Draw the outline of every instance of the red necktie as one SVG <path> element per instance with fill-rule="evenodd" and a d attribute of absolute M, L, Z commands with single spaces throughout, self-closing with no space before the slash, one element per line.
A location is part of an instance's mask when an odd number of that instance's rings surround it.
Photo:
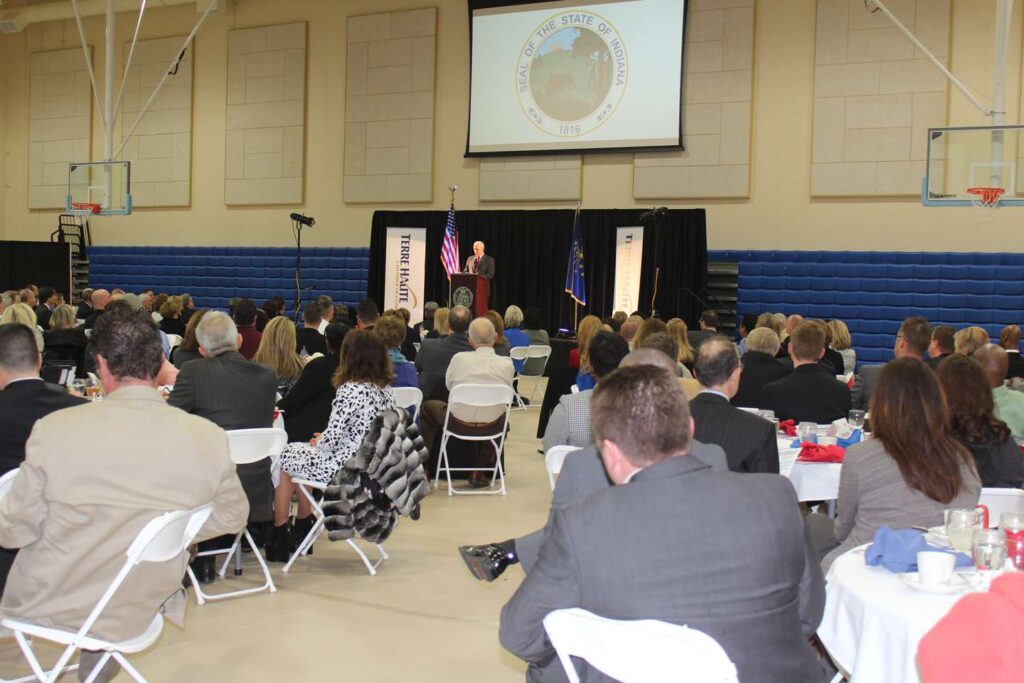
<path fill-rule="evenodd" d="M 480 260 L 478 256 L 475 260 L 474 265 L 474 272 L 478 272 Z"/>

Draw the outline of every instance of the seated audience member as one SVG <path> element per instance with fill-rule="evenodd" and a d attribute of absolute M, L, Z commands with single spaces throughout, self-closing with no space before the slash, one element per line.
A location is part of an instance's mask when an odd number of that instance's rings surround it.
<path fill-rule="evenodd" d="M 335 315 L 335 306 L 331 298 L 326 295 L 321 295 L 317 297 L 316 302 L 319 306 L 321 310 L 321 319 L 317 327 L 318 333 L 323 334 L 328 324 L 332 322 Z"/>
<path fill-rule="evenodd" d="M 380 315 L 377 305 L 372 299 L 365 299 L 357 306 L 356 329 L 365 330 L 372 329 L 379 319 Z"/>
<path fill-rule="evenodd" d="M 773 326 L 779 334 L 781 342 L 779 356 L 781 358 L 789 358 L 789 339 L 795 329 L 804 322 L 803 316 L 796 314 L 787 317 L 781 313 L 773 314 Z"/>
<path fill-rule="evenodd" d="M 161 312 L 169 298 L 169 295 L 165 293 L 160 293 L 155 298 L 151 298 L 152 306 L 151 318 L 159 325 L 163 319 L 163 315 Z"/>
<path fill-rule="evenodd" d="M 502 316 L 495 310 L 488 310 L 484 316 L 491 322 L 495 329 L 496 334 L 494 348 L 496 354 L 505 357 L 509 357 L 511 349 L 511 345 L 504 333 L 504 321 Z"/>
<path fill-rule="evenodd" d="M 983 346 L 991 342 L 989 336 L 985 329 L 977 326 L 972 326 L 957 331 L 954 336 L 954 342 L 955 352 L 967 356 L 973 356 L 976 351 Z"/>
<path fill-rule="evenodd" d="M 1019 627 L 1024 621 L 1024 573 L 1009 573 L 996 578 L 987 592 L 973 593 L 957 600 L 946 614 L 920 641 L 917 653 L 917 661 L 922 683 L 961 683 L 965 681 L 1007 682 L 1020 680 L 1021 656 L 1024 651 L 1024 631 Z"/>
<path fill-rule="evenodd" d="M 38 299 L 38 303 L 35 309 L 38 323 L 44 330 L 49 328 L 50 316 L 58 304 L 58 298 L 60 295 L 51 287 L 45 286 L 39 289 Z"/>
<path fill-rule="evenodd" d="M 241 338 L 241 342 L 238 350 L 244 359 L 251 360 L 259 347 L 262 335 L 256 328 L 256 321 L 257 309 L 252 299 L 240 299 L 234 304 L 232 316 L 234 322 L 237 327 L 237 331 Z"/>
<path fill-rule="evenodd" d="M 757 316 L 752 314 L 745 314 L 739 319 L 738 328 L 738 332 L 740 339 L 737 345 L 737 349 L 741 356 L 746 352 L 746 339 L 749 334 L 756 326 Z"/>
<path fill-rule="evenodd" d="M 289 442 L 308 442 L 317 433 L 323 432 L 328 423 L 336 390 L 332 383 L 333 377 L 338 368 L 340 356 L 339 352 L 344 338 L 351 328 L 341 323 L 332 323 L 325 330 L 326 353 L 309 361 L 305 366 L 299 380 L 288 394 L 278 401 L 278 407 L 283 413 Z"/>
<path fill-rule="evenodd" d="M 322 354 L 326 352 L 326 346 L 324 336 L 318 329 L 322 318 L 322 313 L 318 304 L 314 302 L 306 305 L 303 310 L 303 320 L 304 326 L 296 332 L 296 351 L 300 356 L 307 357 L 318 353 Z"/>
<path fill-rule="evenodd" d="M 92 339 L 107 399 L 56 411 L 38 421 L 26 447 L 25 459 L 9 493 L 0 502 L 0 546 L 20 549 L 0 603 L 0 616 L 73 632 L 80 627 L 125 563 L 125 552 L 145 525 L 168 510 L 190 510 L 212 502 L 213 511 L 196 540 L 242 530 L 248 510 L 221 428 L 168 406 L 156 389 L 156 378 L 163 361 L 160 338 L 148 313 L 120 308 L 99 319 Z M 145 562 L 136 567 L 91 628 L 90 635 L 117 642 L 141 635 L 150 625 L 162 603 L 180 587 L 188 556 L 184 554 L 167 562 Z M 84 679 L 99 660 L 100 652 L 83 652 L 79 677 Z M 102 680 L 114 675 L 105 667 Z"/>
<path fill-rule="evenodd" d="M 208 311 L 199 322 L 196 328 L 199 351 L 203 358 L 183 365 L 167 401 L 169 405 L 206 419 L 225 430 L 268 428 L 273 425 L 277 380 L 272 369 L 257 363 L 247 361 L 240 353 L 241 336 L 234 323 L 224 312 Z M 273 488 L 271 482 L 271 459 L 267 457 L 257 462 L 238 466 L 237 473 L 249 502 L 249 522 L 258 528 L 273 520 Z M 199 578 L 206 576 L 212 579 L 213 557 L 201 558 L 197 565 Z"/>
<path fill-rule="evenodd" d="M 506 310 L 504 318 L 505 328 L 504 334 L 509 344 L 510 349 L 518 347 L 528 347 L 530 343 L 529 337 L 520 329 L 523 319 L 523 312 L 518 306 L 510 305 Z M 521 371 L 524 362 L 518 359 L 513 361 L 516 372 Z"/>
<path fill-rule="evenodd" d="M 416 324 L 415 329 L 418 335 L 417 341 L 423 340 L 433 328 L 434 315 L 439 307 L 436 301 L 429 301 L 424 304 L 423 313 L 423 318 L 421 322 Z"/>
<path fill-rule="evenodd" d="M 16 324 L 2 324 L 0 328 L 0 415 L 4 416 L 3 427 L 0 431 L 0 475 L 21 466 L 25 456 L 25 445 L 37 420 L 55 411 L 85 403 L 85 399 L 67 393 L 62 387 L 44 382 L 40 377 L 41 356 L 37 348 L 34 335 L 25 326 Z M 0 595 L 17 551 L 0 548 Z"/>
<path fill-rule="evenodd" d="M 29 286 L 19 291 L 19 302 L 27 305 L 34 311 L 38 304 L 38 300 L 34 286 Z"/>
<path fill-rule="evenodd" d="M 811 320 L 810 322 L 818 326 L 822 331 L 825 336 L 825 349 L 822 358 L 818 361 L 821 366 L 831 371 L 833 375 L 844 375 L 844 370 L 845 362 L 841 354 L 837 351 L 831 348 L 832 340 L 832 334 L 831 329 L 827 322 L 820 320 Z"/>
<path fill-rule="evenodd" d="M 797 422 L 806 421 L 827 424 L 837 419 L 846 417 L 850 409 L 850 391 L 847 385 L 835 379 L 834 374 L 816 363 L 824 353 L 825 336 L 820 327 L 811 322 L 802 322 L 790 336 L 791 343 L 789 352 L 794 368 L 790 374 L 764 386 L 760 408 L 772 410 L 780 421 L 793 420 Z"/>
<path fill-rule="evenodd" d="M 1024 359 L 1020 354 L 1021 332 L 1020 327 L 1016 325 L 1010 325 L 1005 327 L 1001 331 L 999 344 L 1006 352 L 1008 356 L 1008 368 L 1006 378 L 1008 380 L 1015 378 L 1024 378 Z"/>
<path fill-rule="evenodd" d="M 450 333 L 442 338 L 422 346 L 414 365 L 419 373 L 419 387 L 422 391 L 424 400 L 447 401 L 447 389 L 445 385 L 445 379 L 452 357 L 458 353 L 472 350 L 467 333 L 472 316 L 468 308 L 461 306 L 455 306 L 449 315 L 447 309 L 438 309 L 438 315 L 443 310 L 446 317 L 444 321 L 435 320 L 435 332 L 442 326 L 450 329 Z M 429 450 L 431 443 L 425 439 Z"/>
<path fill-rule="evenodd" d="M 692 371 L 695 359 L 695 351 L 690 345 L 688 339 L 688 329 L 685 321 L 680 318 L 673 318 L 667 322 L 667 332 L 675 338 L 679 347 L 678 362 L 682 364 L 689 374 L 684 374 L 684 376 L 692 376 Z"/>
<path fill-rule="evenodd" d="M 293 549 L 293 538 L 301 541 L 313 525 L 314 516 L 307 500 L 301 495 L 294 527 L 289 521 L 293 490 L 292 479 L 302 479 L 327 484 L 350 457 L 356 452 L 374 419 L 386 410 L 395 407 L 394 395 L 390 387 L 393 377 L 393 370 L 384 345 L 375 333 L 357 329 L 347 334 L 342 345 L 340 362 L 332 382 L 337 389 L 326 429 L 307 443 L 300 442 L 287 444 L 280 458 L 280 480 L 275 490 L 274 533 L 267 548 L 267 560 L 273 562 L 287 562 Z"/>
<path fill-rule="evenodd" d="M 75 311 L 72 306 L 65 304 L 55 308 L 50 317 L 49 328 L 43 332 L 44 346 L 44 354 L 47 359 L 68 360 L 75 362 L 76 367 L 80 369 L 79 374 L 84 375 L 84 353 L 88 342 L 83 329 L 76 326 Z"/>
<path fill-rule="evenodd" d="M 111 299 L 111 293 L 104 289 L 95 289 L 91 296 L 91 305 L 92 311 L 86 319 L 85 317 L 84 329 L 92 329 L 100 315 L 102 315 L 107 305 Z"/>
<path fill-rule="evenodd" d="M 405 331 L 406 327 L 403 319 L 395 312 L 386 314 L 380 318 L 373 331 L 384 345 L 386 349 L 394 370 L 394 377 L 391 387 L 418 387 L 419 381 L 415 366 L 405 357 L 400 348 L 405 338 Z"/>
<path fill-rule="evenodd" d="M 763 390 L 766 385 L 790 374 L 791 369 L 776 358 L 780 345 L 779 336 L 770 327 L 756 327 L 746 338 L 747 352 L 741 356 L 742 369 L 738 389 L 731 401 L 734 406 L 756 408 L 763 404 Z"/>
<path fill-rule="evenodd" d="M 448 307 L 439 307 L 434 314 L 432 328 L 423 340 L 433 340 L 447 336 L 450 332 L 448 325 L 449 311 Z"/>
<path fill-rule="evenodd" d="M 393 310 L 402 318 L 405 328 L 405 337 L 400 348 L 403 354 L 410 362 L 414 362 L 417 351 L 416 345 L 421 342 L 418 332 L 410 325 L 411 317 L 411 312 L 406 307 L 401 307 Z"/>
<path fill-rule="evenodd" d="M 897 358 L 882 367 L 870 404 L 873 438 L 847 448 L 840 478 L 837 518 L 831 538 L 821 533 L 828 530 L 830 521 L 822 515 L 815 515 L 815 524 L 809 521 L 821 551 L 837 545 L 824 557 L 823 566 L 827 570 L 836 557 L 857 546 L 870 542 L 882 524 L 894 529 L 942 525 L 944 509 L 975 507 L 981 486 L 972 457 L 951 431 L 948 408 L 939 383 L 932 371 L 915 358 Z"/>
<path fill-rule="evenodd" d="M 849 330 L 844 321 L 837 319 L 832 319 L 828 324 L 831 334 L 831 340 L 830 348 L 838 352 L 842 358 L 843 368 L 835 374 L 846 374 L 853 373 L 856 368 L 856 352 L 852 347 L 852 341 Z"/>
<path fill-rule="evenodd" d="M 647 337 L 642 346 L 635 350 L 640 351 L 656 351 L 665 355 L 670 361 L 678 357 L 678 345 L 675 338 L 666 332 L 657 332 Z M 685 367 L 676 362 L 674 372 L 680 386 L 689 400 L 695 397 L 702 389 L 701 384 L 686 371 Z"/>
<path fill-rule="evenodd" d="M 635 348 L 634 345 L 634 340 L 641 323 L 628 319 L 620 327 L 619 333 L 630 346 L 631 349 Z"/>
<path fill-rule="evenodd" d="M 719 317 L 716 311 L 709 309 L 702 312 L 699 322 L 699 329 L 688 333 L 688 341 L 696 353 L 701 343 L 718 333 L 717 328 L 719 324 Z"/>
<path fill-rule="evenodd" d="M 445 374 L 444 384 L 448 391 L 461 384 L 480 384 L 512 386 L 514 371 L 511 360 L 494 354 L 495 329 L 487 318 L 476 318 L 469 326 L 468 340 L 472 350 L 457 353 L 451 359 Z M 500 406 L 476 407 L 453 403 L 448 426 L 452 432 L 473 435 L 493 433 L 505 419 L 505 410 Z M 439 451 L 437 445 L 449 406 L 447 402 L 434 399 L 424 401 L 421 408 L 421 434 L 436 463 Z M 467 442 L 467 463 L 463 466 L 483 469 L 493 467 L 495 458 L 503 456 L 493 452 L 493 446 L 488 442 Z M 487 487 L 491 478 L 479 471 L 471 471 L 468 483 L 474 487 Z"/>
<path fill-rule="evenodd" d="M 265 301 L 260 308 L 264 311 L 268 322 L 282 313 L 278 303 L 275 299 L 270 299 Z"/>
<path fill-rule="evenodd" d="M 269 321 L 266 313 L 261 307 L 256 309 L 255 328 L 261 335 L 264 331 Z"/>
<path fill-rule="evenodd" d="M 822 573 L 810 554 L 792 486 L 779 475 L 718 473 L 692 455 L 692 425 L 686 400 L 673 378 L 657 367 L 623 367 L 606 377 L 595 391 L 591 409 L 601 457 L 614 486 L 567 507 L 553 510 L 537 562 L 501 613 L 500 634 L 501 645 L 529 663 L 528 680 L 549 680 L 561 665 L 546 634 L 542 619 L 554 609 L 578 607 L 618 619 L 657 619 L 694 628 L 715 638 L 736 666 L 740 680 L 809 681 L 827 679 L 808 641 L 822 619 L 824 596 Z M 747 562 L 754 547 L 758 562 Z M 700 590 L 680 590 L 680 586 L 699 586 Z M 584 664 L 587 681 L 593 669 Z M 638 571 L 637 558 L 642 558 L 643 571 Z"/>
<path fill-rule="evenodd" d="M 544 327 L 540 308 L 536 307 L 528 307 L 525 311 L 521 329 L 528 339 L 530 345 L 550 345 L 550 341 L 548 333 Z"/>
<path fill-rule="evenodd" d="M 182 322 L 186 327 L 195 311 L 194 304 L 191 295 L 187 293 L 184 293 L 179 296 L 182 305 L 181 318 Z"/>
<path fill-rule="evenodd" d="M 601 320 L 595 315 L 586 315 L 578 324 L 576 332 L 576 339 L 577 343 L 576 348 L 570 350 L 568 357 L 568 367 L 575 369 L 580 369 L 585 347 L 588 342 L 601 327 Z"/>
<path fill-rule="evenodd" d="M 285 397 L 301 376 L 306 360 L 295 351 L 297 345 L 295 327 L 291 320 L 283 316 L 277 316 L 269 321 L 262 335 L 258 349 L 252 360 L 272 369 L 277 379 L 277 393 Z"/>
<path fill-rule="evenodd" d="M 939 364 L 946 358 L 955 352 L 955 343 L 954 341 L 956 330 L 949 326 L 940 326 L 933 327 L 931 341 L 928 350 L 929 359 L 926 362 L 933 370 L 938 368 Z"/>
<path fill-rule="evenodd" d="M 332 322 L 339 322 L 347 325 L 351 327 L 350 319 L 351 319 L 348 306 L 343 304 L 337 304 L 334 308 L 334 312 Z"/>
<path fill-rule="evenodd" d="M 160 330 L 167 334 L 172 334 L 180 336 L 184 336 L 185 324 L 182 319 L 182 306 L 180 297 L 173 296 L 167 298 L 159 311 L 162 318 L 159 324 Z"/>
<path fill-rule="evenodd" d="M 627 321 L 628 317 L 627 312 L 619 310 L 614 312 L 611 317 L 615 322 L 619 328 Z"/>
<path fill-rule="evenodd" d="M 912 357 L 922 361 L 933 335 L 928 321 L 919 315 L 905 319 L 897 333 L 894 348 L 894 358 Z M 864 365 L 855 377 L 851 393 L 851 403 L 853 408 L 866 410 L 878 376 L 884 365 Z"/>
<path fill-rule="evenodd" d="M 705 388 L 688 404 L 695 423 L 694 437 L 702 442 L 720 445 L 725 451 L 732 472 L 750 472 L 779 473 L 779 459 L 776 432 L 773 422 L 735 407 L 729 402 L 737 391 L 744 370 L 735 344 L 720 334 L 704 341 L 698 351 L 695 367 L 698 381 Z"/>
<path fill-rule="evenodd" d="M 193 312 L 186 327 L 181 344 L 174 348 L 171 353 L 171 360 L 175 367 L 180 370 L 188 361 L 202 359 L 199 349 L 199 344 L 196 334 L 196 328 L 207 311 L 204 309 L 198 309 Z"/>
<path fill-rule="evenodd" d="M 593 389 L 589 389 L 563 395 L 552 412 L 546 427 L 543 438 L 543 447 L 546 452 L 557 445 L 567 445 L 579 448 L 586 447 L 594 442 L 594 433 L 590 418 L 589 407 Z M 629 352 L 628 344 L 619 335 L 609 332 L 599 331 L 589 339 L 587 349 L 588 363 L 598 383 L 605 376 L 617 368 L 622 360 Z"/>
<path fill-rule="evenodd" d="M 91 298 L 94 291 L 92 288 L 86 288 L 82 290 L 81 298 L 76 313 L 76 320 L 85 321 L 93 311 L 91 304 Z"/>
<path fill-rule="evenodd" d="M 36 314 L 32 307 L 24 303 L 15 303 L 5 309 L 0 316 L 0 324 L 16 323 L 23 325 L 31 330 L 35 338 L 39 351 L 43 352 L 45 346 L 42 332 L 39 328 L 37 321 Z"/>
<path fill-rule="evenodd" d="M 983 487 L 1020 488 L 1024 482 L 1024 459 L 1006 424 L 995 416 L 993 395 L 988 378 L 979 363 L 975 359 L 956 354 L 940 365 L 937 376 L 945 394 L 949 409 L 953 434 L 972 455 Z"/>
<path fill-rule="evenodd" d="M 1008 364 L 1008 358 L 1005 350 L 995 344 L 985 344 L 975 352 L 974 357 L 980 364 L 988 378 L 994 400 L 996 417 L 1006 423 L 1013 437 L 1017 439 L 1024 439 L 1024 393 L 1010 389 L 1005 382 Z"/>
<path fill-rule="evenodd" d="M 633 340 L 634 348 L 643 348 L 647 338 L 656 333 L 666 333 L 668 329 L 666 323 L 659 319 L 651 317 L 645 320 L 641 323 Z"/>

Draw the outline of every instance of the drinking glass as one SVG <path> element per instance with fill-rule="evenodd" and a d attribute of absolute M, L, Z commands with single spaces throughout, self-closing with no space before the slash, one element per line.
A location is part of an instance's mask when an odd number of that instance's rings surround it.
<path fill-rule="evenodd" d="M 85 380 L 81 379 L 74 379 L 71 383 L 70 387 L 72 391 L 80 396 L 85 396 L 86 386 Z"/>
<path fill-rule="evenodd" d="M 86 397 L 93 401 L 102 400 L 103 398 L 103 390 L 102 383 L 98 380 L 90 379 L 86 380 L 85 393 Z"/>
<path fill-rule="evenodd" d="M 1007 549 L 1004 535 L 1001 530 L 993 529 L 978 529 L 973 532 L 972 541 L 972 554 L 976 568 L 985 571 L 997 571 L 1002 569 L 1006 558 Z"/>
<path fill-rule="evenodd" d="M 865 418 L 866 414 L 864 410 L 853 409 L 849 411 L 847 421 L 855 429 L 863 429 L 865 422 Z"/>
<path fill-rule="evenodd" d="M 976 530 L 981 529 L 981 520 L 979 512 L 974 509 L 954 509 L 947 511 L 947 516 L 945 528 L 950 543 L 954 549 L 965 553 L 971 551 L 972 533 Z"/>
<path fill-rule="evenodd" d="M 817 444 L 817 424 L 813 422 L 800 422 L 797 427 L 796 432 L 802 444 L 806 443 Z"/>
<path fill-rule="evenodd" d="M 1024 514 L 1009 512 L 1005 512 L 1000 515 L 999 528 L 1003 531 L 1005 536 L 1007 556 L 1018 570 L 1024 569 Z"/>

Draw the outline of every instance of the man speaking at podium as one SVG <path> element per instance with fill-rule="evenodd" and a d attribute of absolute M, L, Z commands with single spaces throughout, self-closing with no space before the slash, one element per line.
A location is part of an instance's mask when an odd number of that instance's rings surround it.
<path fill-rule="evenodd" d="M 485 244 L 481 241 L 476 241 L 473 245 L 473 249 L 474 255 L 468 258 L 466 264 L 466 272 L 472 274 L 477 274 L 489 280 L 493 279 L 495 271 L 495 262 L 493 258 L 485 254 Z"/>

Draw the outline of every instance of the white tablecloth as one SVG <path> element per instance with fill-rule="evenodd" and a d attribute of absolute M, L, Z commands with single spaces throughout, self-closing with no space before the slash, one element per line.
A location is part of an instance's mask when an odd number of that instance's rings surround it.
<path fill-rule="evenodd" d="M 791 447 L 793 440 L 792 436 L 778 439 L 780 463 L 780 473 L 790 479 L 800 501 L 829 501 L 837 498 L 842 464 L 833 463 L 812 463 L 795 461 L 801 449 Z"/>
<path fill-rule="evenodd" d="M 903 584 L 895 574 L 882 567 L 866 566 L 862 548 L 850 551 L 835 560 L 826 578 L 826 603 L 823 619 L 818 631 L 819 638 L 837 663 L 851 675 L 850 683 L 919 683 L 916 656 L 919 641 L 951 608 L 966 592 L 954 595 L 934 595 L 917 592 Z"/>

